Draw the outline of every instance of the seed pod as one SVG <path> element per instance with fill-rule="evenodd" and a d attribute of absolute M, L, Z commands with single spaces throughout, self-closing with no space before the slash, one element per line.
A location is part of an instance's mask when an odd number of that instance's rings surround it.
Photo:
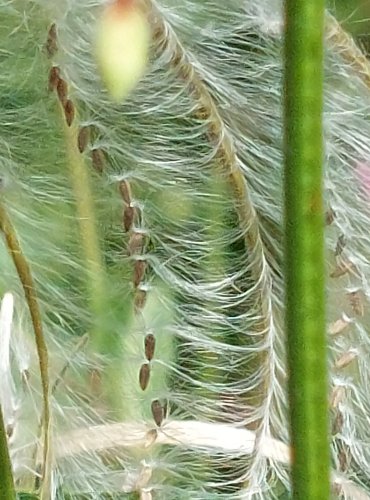
<path fill-rule="evenodd" d="M 98 148 L 94 148 L 91 153 L 92 157 L 92 165 L 95 171 L 99 173 L 100 175 L 104 171 L 105 161 L 105 155 L 102 149 Z"/>
<path fill-rule="evenodd" d="M 55 66 L 54 66 L 50 69 L 49 73 L 48 86 L 49 93 L 50 92 L 54 91 L 57 87 L 59 82 L 60 76 L 60 72 L 59 67 Z"/>
<path fill-rule="evenodd" d="M 130 183 L 126 180 L 123 180 L 119 182 L 119 190 L 122 197 L 122 198 L 127 205 L 130 205 L 132 201 L 132 196 Z"/>
<path fill-rule="evenodd" d="M 84 126 L 80 128 L 78 135 L 77 144 L 78 142 L 78 149 L 80 153 L 84 152 L 86 148 L 90 138 L 90 130 L 89 126 Z"/>
<path fill-rule="evenodd" d="M 137 260 L 134 265 L 133 282 L 135 289 L 139 286 L 142 281 L 144 277 L 147 264 L 148 263 L 144 260 Z"/>
<path fill-rule="evenodd" d="M 75 108 L 73 102 L 69 99 L 68 98 L 64 105 L 64 110 L 66 122 L 69 127 L 72 125 L 75 115 Z"/>
<path fill-rule="evenodd" d="M 57 42 L 57 38 L 56 25 L 54 22 L 50 27 L 48 33 L 46 44 L 45 46 L 48 57 L 51 58 L 54 56 L 58 49 Z"/>
<path fill-rule="evenodd" d="M 57 83 L 57 92 L 59 100 L 63 106 L 64 106 L 67 100 L 68 92 L 68 86 L 65 80 L 60 77 Z"/>
<path fill-rule="evenodd" d="M 141 366 L 139 374 L 139 382 L 140 386 L 143 391 L 146 390 L 147 387 L 149 382 L 150 376 L 150 365 L 147 363 L 146 363 Z"/>
<path fill-rule="evenodd" d="M 163 422 L 164 418 L 164 409 L 162 405 L 159 400 L 153 400 L 151 404 L 151 407 L 152 415 L 155 423 L 159 428 Z"/>
<path fill-rule="evenodd" d="M 111 97 L 118 102 L 123 100 L 134 88 L 144 73 L 147 64 L 150 39 L 150 29 L 146 16 L 141 8 L 137 6 L 137 2 L 130 0 L 117 0 L 105 8 L 99 20 L 97 28 L 95 50 L 97 62 L 102 78 Z"/>
<path fill-rule="evenodd" d="M 135 233 L 135 232 L 131 234 L 127 247 L 127 252 L 128 256 L 139 255 L 143 254 L 144 244 L 144 234 L 142 233 Z"/>
<path fill-rule="evenodd" d="M 156 340 L 153 334 L 149 334 L 147 335 L 146 335 L 144 343 L 145 347 L 145 355 L 147 360 L 150 361 L 152 360 L 154 356 Z"/>
<path fill-rule="evenodd" d="M 134 221 L 135 211 L 135 207 L 129 206 L 128 206 L 124 209 L 123 214 L 123 225 L 125 232 L 128 232 L 132 227 Z"/>
<path fill-rule="evenodd" d="M 135 314 L 137 314 L 144 308 L 146 301 L 147 295 L 147 291 L 138 289 L 135 294 L 134 301 L 134 308 Z"/>

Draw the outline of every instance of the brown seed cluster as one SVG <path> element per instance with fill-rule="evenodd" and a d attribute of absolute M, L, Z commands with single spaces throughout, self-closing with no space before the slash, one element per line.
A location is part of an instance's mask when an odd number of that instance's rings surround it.
<path fill-rule="evenodd" d="M 141 213 L 138 208 L 134 203 L 131 184 L 127 179 L 123 179 L 118 184 L 118 190 L 123 202 L 123 208 L 122 223 L 124 231 L 128 234 L 127 255 L 133 259 L 133 270 L 132 281 L 134 289 L 134 313 L 139 315 L 145 306 L 147 295 L 146 287 L 143 285 L 148 264 L 145 255 L 146 242 L 147 238 L 145 232 L 136 226 L 140 226 Z M 138 377 L 141 390 L 145 391 L 149 385 L 152 367 L 152 362 L 155 355 L 156 345 L 156 340 L 153 333 L 147 333 L 144 339 L 144 353 L 146 361 L 140 366 Z M 156 426 L 160 427 L 165 417 L 166 411 L 165 406 L 158 400 L 153 400 L 151 404 L 151 412 Z"/>
<path fill-rule="evenodd" d="M 62 78 L 59 67 L 54 64 L 49 71 L 48 86 L 48 90 L 51 92 L 56 91 L 59 100 L 62 107 L 63 107 L 65 119 L 68 127 L 71 126 L 75 118 L 75 107 L 73 101 L 68 96 L 68 83 Z M 49 58 L 52 58 L 58 50 L 57 39 L 57 32 L 55 23 L 53 23 L 49 29 L 45 46 Z"/>

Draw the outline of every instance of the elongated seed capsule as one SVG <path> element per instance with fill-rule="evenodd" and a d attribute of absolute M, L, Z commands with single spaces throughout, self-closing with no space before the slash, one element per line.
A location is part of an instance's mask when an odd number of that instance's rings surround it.
<path fill-rule="evenodd" d="M 59 100 L 63 106 L 64 106 L 67 100 L 68 92 L 68 86 L 65 80 L 60 77 L 57 83 L 57 92 Z"/>
<path fill-rule="evenodd" d="M 152 414 L 154 421 L 158 427 L 160 427 L 164 419 L 164 409 L 162 405 L 159 400 L 153 400 L 151 404 L 151 408 Z"/>
<path fill-rule="evenodd" d="M 135 211 L 135 207 L 129 206 L 128 206 L 124 209 L 123 214 L 123 225 L 125 232 L 128 232 L 132 227 L 134 221 Z"/>
<path fill-rule="evenodd" d="M 75 115 L 75 108 L 73 102 L 69 99 L 68 98 L 64 105 L 64 110 L 66 122 L 69 127 L 72 125 Z"/>
<path fill-rule="evenodd" d="M 145 238 L 143 233 L 137 233 L 135 232 L 131 234 L 127 247 L 127 252 L 128 256 L 139 255 L 143 253 L 144 246 L 144 242 Z"/>
<path fill-rule="evenodd" d="M 60 71 L 59 67 L 55 66 L 54 66 L 50 69 L 49 73 L 48 86 L 49 93 L 55 90 L 56 89 L 59 82 L 60 76 Z"/>
<path fill-rule="evenodd" d="M 133 282 L 135 289 L 139 286 L 142 281 L 144 277 L 147 264 L 148 263 L 144 260 L 136 260 L 134 265 Z"/>
<path fill-rule="evenodd" d="M 79 129 L 79 131 L 77 141 L 78 145 L 78 149 L 80 153 L 84 152 L 86 148 L 90 138 L 90 130 L 89 126 L 84 126 Z"/>
<path fill-rule="evenodd" d="M 146 363 L 141 366 L 139 374 L 139 382 L 140 386 L 143 391 L 146 390 L 147 387 L 149 382 L 150 376 L 150 365 L 147 363 Z"/>
<path fill-rule="evenodd" d="M 50 27 L 48 33 L 46 44 L 45 46 L 48 57 L 50 58 L 54 56 L 58 49 L 57 42 L 57 36 L 56 25 L 54 22 Z"/>
<path fill-rule="evenodd" d="M 147 291 L 138 289 L 135 294 L 134 299 L 134 308 L 135 314 L 138 314 L 144 307 L 146 302 L 147 296 Z"/>
<path fill-rule="evenodd" d="M 105 161 L 105 155 L 102 149 L 100 148 L 94 148 L 91 153 L 92 163 L 94 170 L 100 174 L 104 171 Z"/>
<path fill-rule="evenodd" d="M 154 356 L 156 340 L 153 334 L 147 334 L 144 341 L 145 349 L 145 355 L 147 360 L 150 361 L 152 360 Z"/>
<path fill-rule="evenodd" d="M 119 190 L 122 197 L 122 198 L 127 205 L 130 205 L 132 201 L 132 196 L 130 183 L 126 180 L 123 180 L 119 182 Z"/>

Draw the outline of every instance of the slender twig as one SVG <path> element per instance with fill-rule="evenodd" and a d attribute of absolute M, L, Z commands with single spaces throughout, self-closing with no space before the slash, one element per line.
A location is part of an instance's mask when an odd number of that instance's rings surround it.
<path fill-rule="evenodd" d="M 42 421 L 44 433 L 42 479 L 43 477 L 43 490 L 47 491 L 50 479 L 49 461 L 50 417 L 49 385 L 48 362 L 48 352 L 43 330 L 42 319 L 34 282 L 31 271 L 25 256 L 22 251 L 17 235 L 3 202 L 0 202 L 0 228 L 4 235 L 7 248 L 11 256 L 23 288 L 29 310 L 34 331 L 39 364 L 43 401 L 43 417 Z"/>

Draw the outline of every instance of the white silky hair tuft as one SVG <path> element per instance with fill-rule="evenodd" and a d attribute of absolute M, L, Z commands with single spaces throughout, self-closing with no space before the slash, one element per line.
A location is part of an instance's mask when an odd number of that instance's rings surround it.
<path fill-rule="evenodd" d="M 280 2 L 276 1 L 222 0 L 141 0 L 152 29 L 151 58 L 144 77 L 124 104 L 112 103 L 100 80 L 92 50 L 98 17 L 105 2 L 65 0 L 59 1 L 3 0 L 0 5 L 1 22 L 0 81 L 0 159 L 3 199 L 33 273 L 49 349 L 50 400 L 52 416 L 50 496 L 84 494 L 93 498 L 137 492 L 140 498 L 243 499 L 285 498 L 289 490 L 289 448 L 283 318 L 282 242 L 282 23 Z M 370 498 L 369 300 L 370 142 L 370 66 L 336 22 L 328 14 L 325 69 L 325 168 L 328 328 L 332 428 L 333 494 L 340 498 Z M 19 280 L 4 245 L 1 251 L 1 290 L 17 296 L 15 330 L 29 352 L 27 383 L 14 384 L 19 395 L 16 415 L 28 432 L 17 432 L 9 443 L 19 490 L 39 487 L 41 451 L 41 393 L 32 329 Z M 18 341 L 13 348 L 20 360 L 25 356 Z"/>

